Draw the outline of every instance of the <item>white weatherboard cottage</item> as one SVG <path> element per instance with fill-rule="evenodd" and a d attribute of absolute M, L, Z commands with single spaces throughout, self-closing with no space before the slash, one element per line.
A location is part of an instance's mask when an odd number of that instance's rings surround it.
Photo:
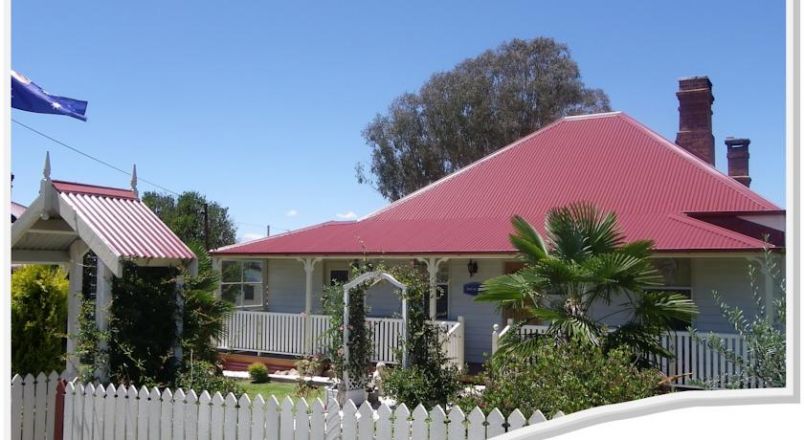
<path fill-rule="evenodd" d="M 328 318 L 319 315 L 322 287 L 333 280 L 348 281 L 352 261 L 366 259 L 387 264 L 421 264 L 430 276 L 431 292 L 442 291 L 442 296 L 430 295 L 430 315 L 449 331 L 445 344 L 457 363 L 480 363 L 492 350 L 492 327 L 498 325 L 496 335 L 506 331 L 507 320 L 518 317 L 515 311 L 497 310 L 494 305 L 474 301 L 480 282 L 521 268 L 509 239 L 511 216 L 521 215 L 541 231 L 548 210 L 575 202 L 590 202 L 606 212 L 615 212 L 626 240 L 649 239 L 655 241 L 655 261 L 665 280 L 664 288 L 690 295 L 701 311 L 692 324 L 700 331 L 730 332 L 712 297 L 715 290 L 729 303 L 750 312 L 754 310 L 747 265 L 762 258 L 764 246 L 783 253 L 785 211 L 749 189 L 748 140 L 727 138 L 728 175 L 715 168 L 711 110 L 711 84 L 706 77 L 692 77 L 679 82 L 680 128 L 674 144 L 622 112 L 566 117 L 358 221 L 332 222 L 213 250 L 214 260 L 223 273 L 221 292 L 236 300 L 238 311 L 229 324 L 230 333 L 220 348 L 237 351 L 294 355 L 315 352 Z M 397 345 L 400 309 L 400 298 L 390 287 L 380 286 L 368 296 L 375 333 L 376 360 L 389 361 L 387 345 Z M 664 367 L 669 374 L 693 371 L 698 379 L 724 369 L 681 331 L 666 342 L 680 354 L 676 365 Z M 774 287 L 771 278 L 760 274 L 760 290 L 769 299 Z M 612 309 L 602 304 L 593 311 L 602 317 Z M 606 320 L 614 326 L 625 317 L 615 315 Z"/>

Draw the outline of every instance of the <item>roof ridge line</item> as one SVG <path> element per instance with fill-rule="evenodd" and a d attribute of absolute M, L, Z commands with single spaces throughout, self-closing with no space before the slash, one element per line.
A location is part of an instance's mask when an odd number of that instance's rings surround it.
<path fill-rule="evenodd" d="M 73 181 L 69 181 L 57 179 L 52 179 L 51 182 L 56 183 L 62 183 L 76 185 L 91 187 L 116 190 L 129 192 L 133 192 L 132 188 L 127 188 L 107 186 L 102 185 L 90 184 L 79 182 Z"/>
<path fill-rule="evenodd" d="M 623 111 L 612 111 L 608 112 L 604 112 L 585 114 L 575 115 L 562 117 L 564 118 L 561 119 L 570 121 L 577 120 L 592 119 L 608 117 L 612 117 L 623 113 Z"/>
<path fill-rule="evenodd" d="M 469 164 L 462 168 L 444 176 L 433 182 L 395 201 L 356 220 L 358 222 L 371 218 L 393 207 L 419 195 L 451 179 L 460 174 L 505 152 L 518 146 L 533 137 L 557 126 L 568 119 L 566 117 L 562 117 L 539 129 L 500 148 L 492 153 L 485 156 Z"/>

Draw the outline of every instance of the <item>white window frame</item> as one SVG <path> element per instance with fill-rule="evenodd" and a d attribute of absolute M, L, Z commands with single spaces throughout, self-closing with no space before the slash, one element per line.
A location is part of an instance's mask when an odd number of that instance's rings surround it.
<path fill-rule="evenodd" d="M 240 285 L 240 292 L 235 299 L 234 305 L 236 309 L 248 309 L 263 308 L 265 295 L 264 291 L 266 268 L 266 261 L 262 260 L 236 260 L 222 260 L 221 265 L 221 297 L 225 299 L 224 292 L 227 286 L 231 286 Z M 223 275 L 224 271 L 224 265 L 233 263 L 240 265 L 240 281 L 224 281 Z M 245 281 L 245 266 L 251 263 L 260 265 L 260 281 Z M 254 286 L 254 290 L 255 298 L 246 305 L 244 286 L 247 285 Z"/>

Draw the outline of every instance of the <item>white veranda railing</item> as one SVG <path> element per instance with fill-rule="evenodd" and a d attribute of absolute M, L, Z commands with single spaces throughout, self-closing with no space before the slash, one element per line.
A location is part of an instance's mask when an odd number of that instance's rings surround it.
<path fill-rule="evenodd" d="M 674 383 L 678 385 L 692 385 L 705 383 L 722 388 L 729 387 L 729 377 L 740 372 L 740 367 L 719 352 L 711 349 L 706 342 L 710 334 L 705 332 L 700 334 L 702 340 L 697 340 L 688 332 L 682 330 L 661 336 L 660 341 L 662 347 L 674 353 L 674 359 L 660 358 L 654 359 L 660 371 L 667 376 L 679 376 Z M 724 346 L 743 359 L 749 360 L 749 355 L 744 337 L 736 334 L 726 334 L 716 333 L 715 337 L 720 338 Z M 513 324 L 510 320 L 507 325 L 501 329 L 496 324 L 492 333 L 492 353 L 496 352 L 501 338 L 514 328 Z M 545 333 L 549 327 L 544 325 L 522 325 L 519 331 L 520 336 L 533 337 Z M 752 388 L 762 386 L 755 381 L 747 385 Z"/>
<path fill-rule="evenodd" d="M 237 310 L 227 319 L 225 336 L 218 341 L 218 348 L 225 350 L 247 351 L 259 353 L 299 356 L 322 353 L 328 345 L 327 334 L 330 324 L 329 316 Z M 401 345 L 404 330 L 402 320 L 394 318 L 366 318 L 366 324 L 372 330 L 373 346 L 373 362 L 397 363 L 396 354 Z M 464 362 L 464 327 L 463 318 L 459 317 L 457 321 L 438 321 L 434 322 L 442 329 L 443 345 L 447 355 L 455 365 L 462 369 Z M 308 325 L 310 335 L 305 337 Z"/>

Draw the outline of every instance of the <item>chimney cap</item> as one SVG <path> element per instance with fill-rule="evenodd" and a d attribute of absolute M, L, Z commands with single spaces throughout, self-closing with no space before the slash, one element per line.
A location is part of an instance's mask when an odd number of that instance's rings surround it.
<path fill-rule="evenodd" d="M 728 147 L 737 146 L 748 146 L 751 142 L 749 138 L 738 138 L 730 136 L 725 138 L 725 143 Z"/>
<path fill-rule="evenodd" d="M 712 89 L 712 83 L 707 75 L 701 75 L 699 76 L 692 76 L 679 78 L 679 89 L 682 90 L 707 89 Z"/>

